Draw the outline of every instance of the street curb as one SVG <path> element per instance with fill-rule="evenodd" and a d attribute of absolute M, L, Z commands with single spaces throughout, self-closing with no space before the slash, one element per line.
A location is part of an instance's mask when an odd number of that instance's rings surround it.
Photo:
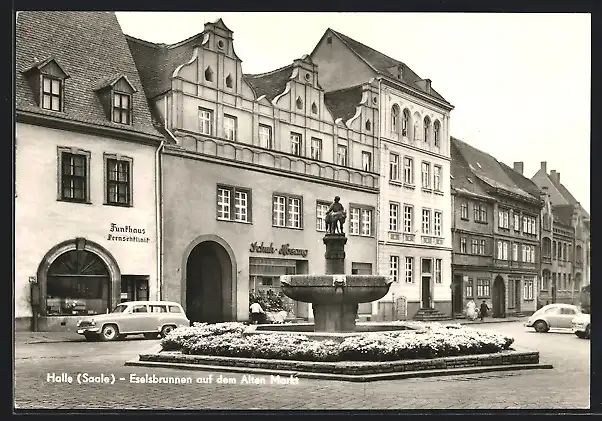
<path fill-rule="evenodd" d="M 133 359 L 125 362 L 124 366 L 131 366 L 165 368 L 200 371 L 227 372 L 232 372 L 248 374 L 264 374 L 322 380 L 332 380 L 356 382 L 366 382 L 386 380 L 448 376 L 483 373 L 490 372 L 498 372 L 541 369 L 553 369 L 553 365 L 540 363 L 532 364 L 522 364 L 457 368 L 400 372 L 376 374 L 356 375 L 347 375 L 326 373 L 304 372 L 285 370 L 278 370 L 254 368 L 208 365 L 180 363 L 139 361 L 138 359 Z"/>

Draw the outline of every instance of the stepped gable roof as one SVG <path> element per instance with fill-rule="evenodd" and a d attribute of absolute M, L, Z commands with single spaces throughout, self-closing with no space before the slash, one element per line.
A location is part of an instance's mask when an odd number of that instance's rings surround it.
<path fill-rule="evenodd" d="M 450 155 L 451 161 L 450 170 L 452 178 L 451 179 L 451 188 L 457 191 L 469 193 L 487 198 L 491 197 L 486 191 L 481 180 L 474 176 L 466 159 L 464 158 L 460 149 L 456 143 L 456 139 L 452 137 L 450 147 Z"/>
<path fill-rule="evenodd" d="M 503 190 L 523 197 L 526 199 L 534 199 L 533 195 L 525 191 L 521 188 L 508 176 L 499 162 L 492 156 L 478 149 L 459 139 L 451 137 L 452 141 L 456 146 L 468 164 L 471 172 L 490 188 Z M 539 195 L 535 198 L 539 201 Z"/>
<path fill-rule="evenodd" d="M 16 69 L 15 93 L 17 110 L 56 118 L 108 127 L 128 132 L 136 132 L 161 137 L 153 125 L 150 112 L 141 80 L 124 35 L 114 12 L 94 11 L 20 11 L 17 16 L 15 49 Z M 35 67 L 41 68 L 53 60 L 67 76 L 64 86 L 64 112 L 56 112 L 42 109 L 38 104 L 24 72 Z M 130 127 L 111 122 L 107 117 L 95 89 L 118 77 L 124 77 L 136 89 L 132 95 L 133 123 Z"/>
<path fill-rule="evenodd" d="M 552 205 L 552 213 L 554 217 L 554 220 L 559 222 L 564 225 L 568 226 L 572 226 L 572 222 L 573 214 L 575 210 L 575 206 L 571 204 L 567 205 Z"/>
<path fill-rule="evenodd" d="M 339 90 L 327 92 L 324 95 L 324 101 L 326 106 L 329 110 L 335 120 L 340 118 L 344 121 L 346 121 L 353 117 L 362 98 L 362 85 L 356 86 Z"/>
<path fill-rule="evenodd" d="M 252 88 L 257 96 L 258 97 L 265 95 L 267 99 L 271 102 L 275 97 L 284 92 L 287 82 L 289 81 L 293 71 L 294 63 L 286 66 L 269 72 L 258 74 L 244 74 L 245 79 Z"/>
<path fill-rule="evenodd" d="M 509 166 L 501 162 L 500 163 L 501 166 L 506 173 L 515 184 L 524 191 L 530 194 L 535 198 L 540 199 L 541 191 L 533 181 L 519 173 Z"/>
<path fill-rule="evenodd" d="M 425 87 L 418 83 L 422 79 L 411 69 L 407 65 L 357 41 L 349 37 L 330 28 L 331 31 L 359 57 L 377 72 L 390 78 L 394 78 L 389 70 L 392 68 L 402 67 L 402 82 L 409 86 L 448 104 L 450 103 L 431 87 L 430 93 L 426 91 Z"/>

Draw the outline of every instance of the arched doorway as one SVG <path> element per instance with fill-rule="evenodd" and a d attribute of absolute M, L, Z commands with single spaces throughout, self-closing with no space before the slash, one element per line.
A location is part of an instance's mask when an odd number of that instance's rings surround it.
<path fill-rule="evenodd" d="M 185 301 L 187 317 L 193 322 L 219 322 L 233 320 L 235 309 L 233 305 L 233 283 L 236 279 L 230 254 L 221 244 L 215 241 L 208 240 L 200 242 L 193 247 L 188 256 L 186 263 Z"/>
<path fill-rule="evenodd" d="M 504 281 L 502 277 L 498 275 L 495 279 L 493 284 L 492 295 L 492 317 L 505 317 L 505 286 Z"/>

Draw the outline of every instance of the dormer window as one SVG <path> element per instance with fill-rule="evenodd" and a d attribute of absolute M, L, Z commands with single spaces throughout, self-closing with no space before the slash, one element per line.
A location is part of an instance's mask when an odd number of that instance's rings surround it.
<path fill-rule="evenodd" d="M 26 78 L 32 90 L 37 103 L 42 109 L 51 111 L 60 112 L 64 111 L 64 95 L 65 81 L 69 76 L 56 61 L 51 57 L 40 61 L 21 72 Z"/>
<path fill-rule="evenodd" d="M 51 76 L 42 75 L 42 98 L 41 105 L 43 109 L 55 111 L 62 111 L 62 80 Z"/>
<path fill-rule="evenodd" d="M 112 77 L 102 82 L 96 90 L 106 115 L 111 122 L 124 125 L 131 125 L 133 118 L 133 110 L 132 95 L 137 91 L 125 76 L 121 75 L 116 77 Z"/>
<path fill-rule="evenodd" d="M 123 124 L 129 125 L 131 120 L 131 106 L 130 108 L 131 100 L 131 95 L 119 92 L 113 92 L 113 122 Z"/>

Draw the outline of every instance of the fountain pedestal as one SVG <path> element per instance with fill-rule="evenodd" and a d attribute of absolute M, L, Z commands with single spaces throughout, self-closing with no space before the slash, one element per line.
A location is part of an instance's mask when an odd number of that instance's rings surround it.
<path fill-rule="evenodd" d="M 282 291 L 286 295 L 295 300 L 312 304 L 314 316 L 314 332 L 344 333 L 345 332 L 356 332 L 356 320 L 359 303 L 376 301 L 386 295 L 392 282 L 391 277 L 368 275 L 345 275 L 345 245 L 348 239 L 342 234 L 327 234 L 323 240 L 326 247 L 326 275 L 289 275 L 281 276 Z"/>

